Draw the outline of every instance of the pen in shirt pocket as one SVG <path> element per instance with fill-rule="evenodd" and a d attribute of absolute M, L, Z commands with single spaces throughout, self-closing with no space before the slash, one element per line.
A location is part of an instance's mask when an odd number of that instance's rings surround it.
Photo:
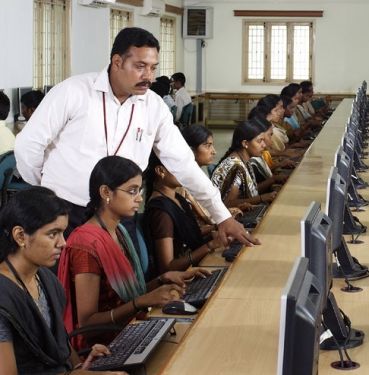
<path fill-rule="evenodd" d="M 139 140 L 140 132 L 141 129 L 139 128 L 137 128 L 136 135 L 136 141 L 138 141 Z"/>
<path fill-rule="evenodd" d="M 139 142 L 141 142 L 142 136 L 144 131 L 145 130 L 141 128 L 140 131 Z"/>

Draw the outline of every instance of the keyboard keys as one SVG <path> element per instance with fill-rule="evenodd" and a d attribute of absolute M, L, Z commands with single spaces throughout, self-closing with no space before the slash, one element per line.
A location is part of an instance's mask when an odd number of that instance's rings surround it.
<path fill-rule="evenodd" d="M 202 306 L 215 288 L 222 278 L 227 269 L 226 267 L 222 267 L 224 268 L 214 270 L 211 275 L 205 278 L 197 277 L 192 281 L 188 285 L 184 297 L 184 301 L 198 308 Z"/>
<path fill-rule="evenodd" d="M 152 351 L 175 323 L 175 319 L 164 318 L 160 319 L 150 320 L 126 326 L 108 346 L 112 354 L 109 356 L 99 358 L 94 361 L 89 369 L 93 370 L 98 370 L 102 371 L 124 369 L 125 366 L 132 365 L 139 365 L 144 363 Z"/>

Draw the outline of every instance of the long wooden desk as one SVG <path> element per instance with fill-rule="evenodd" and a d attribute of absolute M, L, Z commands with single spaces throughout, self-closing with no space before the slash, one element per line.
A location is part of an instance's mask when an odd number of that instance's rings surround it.
<path fill-rule="evenodd" d="M 341 103 L 305 155 L 303 160 L 282 190 L 259 227 L 256 234 L 262 240 L 262 245 L 245 250 L 227 274 L 224 282 L 206 306 L 160 374 L 171 375 L 234 375 L 238 374 L 259 375 L 276 374 L 280 315 L 280 296 L 292 267 L 295 258 L 300 255 L 300 221 L 312 200 L 321 202 L 325 207 L 327 179 L 351 109 L 352 98 Z M 339 288 L 344 285 L 342 280 L 335 280 L 333 290 L 339 305 L 350 317 L 354 327 L 363 329 L 369 337 L 369 278 L 354 282 L 364 288 L 364 292 L 351 294 L 341 292 Z M 369 374 L 369 345 L 366 338 L 363 346 L 349 351 L 362 366 L 354 374 Z M 321 352 L 319 370 L 319 374 L 337 374 L 337 370 L 331 369 L 329 363 L 339 358 L 337 352 Z M 364 263 L 369 263 L 368 242 L 368 234 L 362 236 L 366 243 L 362 245 L 350 245 L 350 251 Z M 365 224 L 369 224 L 369 216 L 368 211 L 356 214 Z M 364 176 L 369 181 L 369 175 Z"/>

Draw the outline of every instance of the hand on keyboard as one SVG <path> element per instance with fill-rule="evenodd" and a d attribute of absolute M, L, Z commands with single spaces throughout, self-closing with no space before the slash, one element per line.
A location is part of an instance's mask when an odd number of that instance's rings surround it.
<path fill-rule="evenodd" d="M 85 361 L 82 365 L 81 370 L 76 369 L 72 371 L 77 375 L 80 374 L 85 374 L 88 369 L 93 361 L 97 358 L 106 356 L 111 355 L 111 353 L 109 349 L 105 346 L 100 344 L 95 344 L 92 348 L 90 353 Z M 93 372 L 96 374 L 107 375 L 127 375 L 129 374 L 124 371 L 101 371 L 97 372 Z"/>
<path fill-rule="evenodd" d="M 173 300 L 181 298 L 185 292 L 184 288 L 181 287 L 175 284 L 166 284 L 159 287 L 144 295 L 137 297 L 135 301 L 138 307 L 162 306 Z"/>
<path fill-rule="evenodd" d="M 192 268 L 188 270 L 183 272 L 181 271 L 171 271 L 167 272 L 160 276 L 161 281 L 166 284 L 172 283 L 178 285 L 183 288 L 187 287 L 186 286 L 186 282 L 187 282 L 192 279 L 196 276 L 203 277 L 210 275 L 210 273 L 207 269 L 201 268 Z"/>

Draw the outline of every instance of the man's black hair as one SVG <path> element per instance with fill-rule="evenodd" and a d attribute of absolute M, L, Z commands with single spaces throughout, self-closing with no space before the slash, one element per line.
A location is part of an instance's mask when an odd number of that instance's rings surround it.
<path fill-rule="evenodd" d="M 121 56 L 125 54 L 131 46 L 138 47 L 147 47 L 156 48 L 159 53 L 160 46 L 158 41 L 153 34 L 141 28 L 133 27 L 129 27 L 121 30 L 117 35 L 114 41 L 112 49 L 110 59 L 116 54 Z"/>

